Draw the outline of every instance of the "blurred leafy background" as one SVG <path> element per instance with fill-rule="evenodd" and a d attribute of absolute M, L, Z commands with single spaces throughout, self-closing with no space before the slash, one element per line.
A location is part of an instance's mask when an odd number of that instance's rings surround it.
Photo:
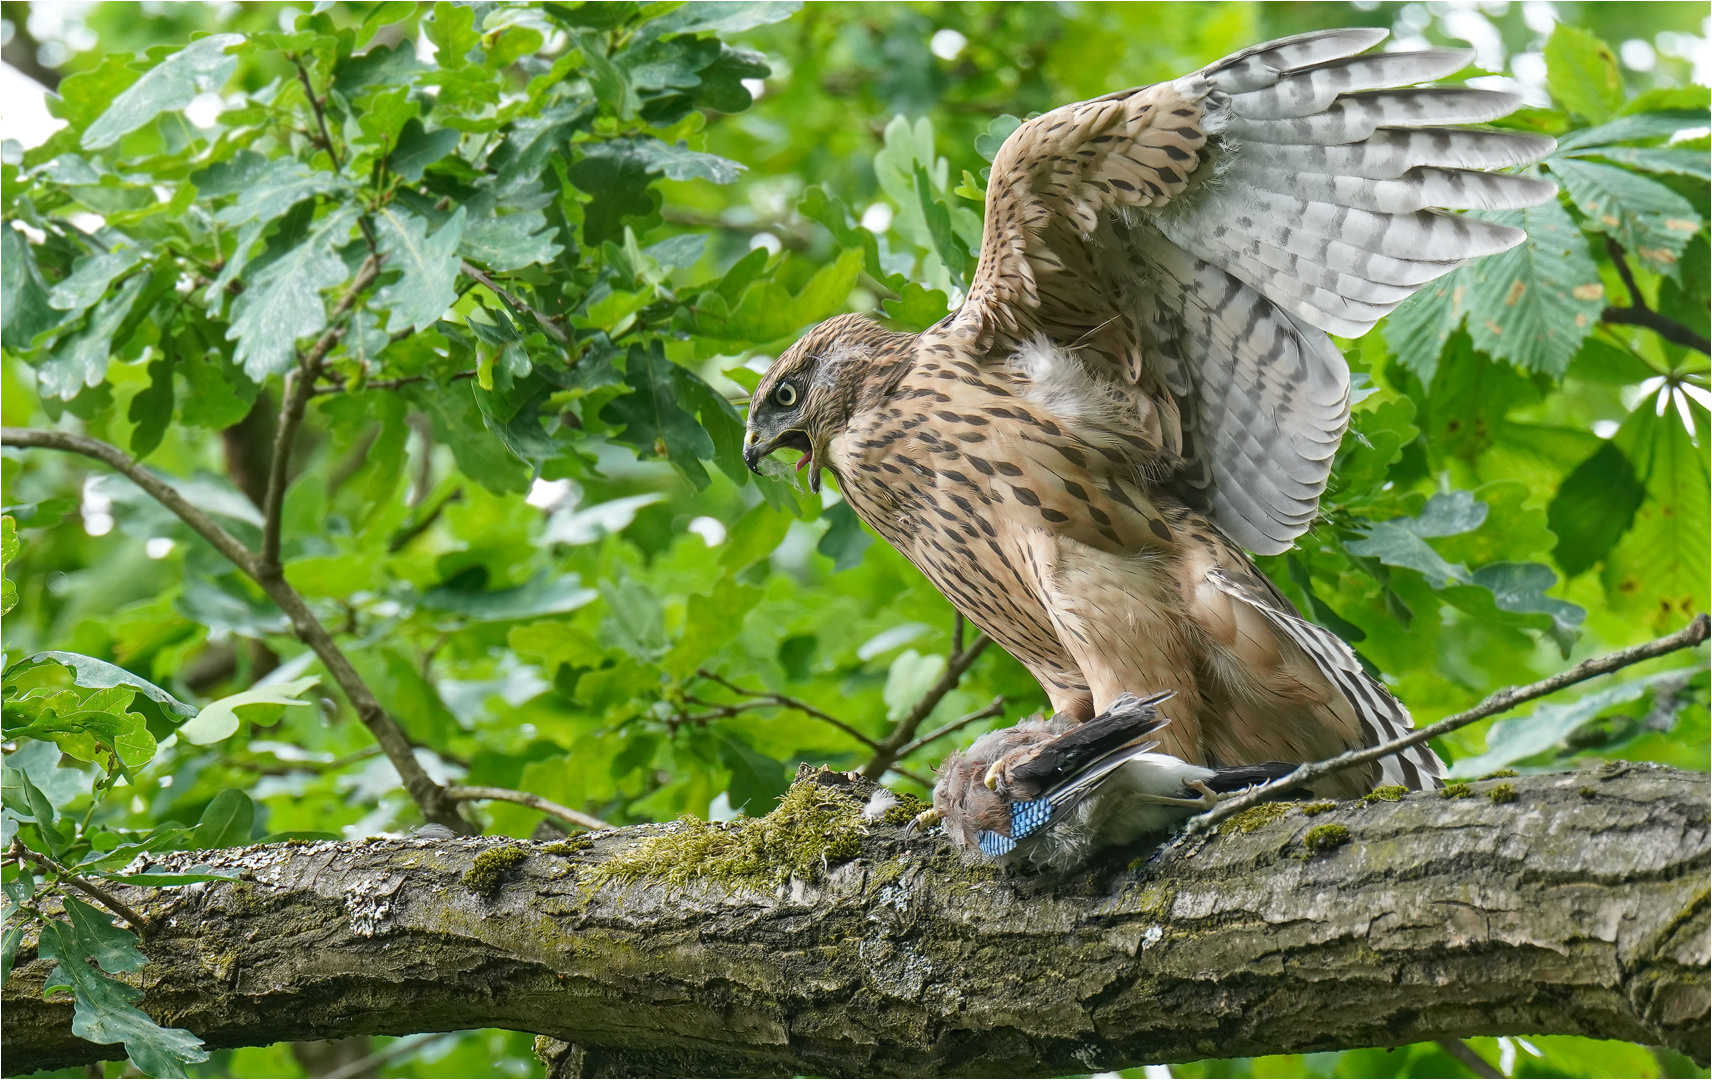
<path fill-rule="evenodd" d="M 1348 639 L 1425 723 L 1580 659 L 1675 629 L 1708 606 L 1706 7 L 1695 3 L 936 3 L 814 4 L 8 3 L 0 4 L 5 62 L 3 404 L 4 424 L 85 432 L 135 454 L 245 543 L 261 542 L 285 376 L 332 326 L 276 514 L 283 570 L 439 782 L 523 790 L 613 824 L 765 812 L 800 761 L 883 770 L 887 783 L 918 793 L 945 751 L 1046 704 L 1020 665 L 959 627 L 948 604 L 836 498 L 811 496 L 785 466 L 752 479 L 737 458 L 743 400 L 766 363 L 808 323 L 850 309 L 919 329 L 941 316 L 973 269 L 986 164 L 1017 119 L 1069 101 L 1181 74 L 1247 44 L 1310 29 L 1362 23 L 1392 29 L 1394 47 L 1469 42 L 1474 84 L 1517 90 L 1528 106 L 1505 123 L 1561 138 L 1544 171 L 1564 188 L 1560 202 L 1521 214 L 1530 244 L 1447 277 L 1347 349 L 1362 395 L 1316 530 L 1264 567 L 1303 611 Z M 283 834 L 359 837 L 419 826 L 423 817 L 328 672 L 258 585 L 136 486 L 79 456 L 5 451 L 6 841 L 112 876 L 142 848 L 218 846 Z M 1708 757 L 1706 664 L 1678 656 L 1517 717 L 1464 729 L 1437 747 L 1461 776 L 1622 756 L 1704 770 Z M 527 1035 L 489 1031 L 205 1052 L 159 1028 L 127 1044 L 139 1068 L 201 1076 L 538 1075 Z M 1645 1047 L 1548 1037 L 1470 1040 L 1491 1064 L 1517 1076 L 1707 1076 L 1683 1058 Z M 1436 1076 L 1468 1074 L 1441 1046 L 1151 1066 L 1148 1076 Z M 8 960 L 52 873 L 35 878 L 7 864 Z M 487 800 L 464 804 L 486 832 L 524 836 L 544 826 L 540 809 Z M 95 984 L 77 999 L 97 1019 L 130 1007 Z"/>

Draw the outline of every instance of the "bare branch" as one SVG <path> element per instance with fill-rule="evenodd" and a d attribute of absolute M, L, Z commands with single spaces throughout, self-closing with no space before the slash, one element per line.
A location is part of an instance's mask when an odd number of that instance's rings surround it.
<path fill-rule="evenodd" d="M 934 788 L 934 781 L 932 777 L 924 776 L 916 771 L 904 768 L 896 764 L 888 767 L 887 774 L 902 776 L 921 786 L 931 792 Z"/>
<path fill-rule="evenodd" d="M 874 756 L 861 770 L 863 775 L 870 779 L 877 779 L 903 755 L 902 747 L 910 743 L 920 725 L 946 695 L 958 685 L 963 675 L 991 642 L 982 631 L 977 633 L 966 648 L 955 650 L 948 660 L 946 669 L 939 679 L 879 745 Z"/>
<path fill-rule="evenodd" d="M 117 447 L 90 437 L 63 431 L 26 428 L 0 428 L 0 445 L 21 448 L 44 448 L 80 454 L 101 461 L 126 477 L 182 520 L 224 556 L 253 578 L 257 575 L 254 554 L 208 515 L 185 499 L 177 490 L 155 473 L 142 467 Z"/>
<path fill-rule="evenodd" d="M 447 1037 L 447 1033 L 429 1033 L 400 1039 L 376 1052 L 356 1061 L 337 1068 L 325 1074 L 329 1080 L 377 1075 L 380 1066 L 421 1049 L 436 1041 Z"/>
<path fill-rule="evenodd" d="M 796 710 L 835 727 L 877 752 L 880 748 L 880 743 L 849 724 L 799 699 L 766 691 L 749 690 L 704 669 L 698 669 L 697 674 L 755 702 Z"/>
<path fill-rule="evenodd" d="M 1712 340 L 1661 314 L 1639 305 L 1623 308 L 1609 307 L 1604 310 L 1601 317 L 1604 322 L 1612 324 L 1636 325 L 1653 331 L 1669 341 L 1712 356 Z"/>
<path fill-rule="evenodd" d="M 462 801 L 495 800 L 510 802 L 535 809 L 591 831 L 600 831 L 612 829 L 612 825 L 598 818 L 584 814 L 542 797 L 528 793 L 504 788 L 480 786 L 452 786 L 445 789 L 446 795 L 453 800 Z"/>
<path fill-rule="evenodd" d="M 381 259 L 371 254 L 363 264 L 329 319 L 327 328 L 287 377 L 269 470 L 269 481 L 263 508 L 264 520 L 261 552 L 257 566 L 260 573 L 273 577 L 280 574 L 279 556 L 284 494 L 289 482 L 289 465 L 292 447 L 325 357 L 343 336 L 342 319 L 355 305 L 360 294 L 379 276 Z"/>
<path fill-rule="evenodd" d="M 898 749 L 896 756 L 898 760 L 904 759 L 917 750 L 936 740 L 952 733 L 971 723 L 1001 715 L 1005 705 L 1005 699 L 1001 696 L 996 696 L 987 706 L 967 714 L 907 743 Z"/>
<path fill-rule="evenodd" d="M 1227 818 L 1291 788 L 1301 787 L 1332 773 L 1380 759 L 1491 716 L 1573 685 L 1658 656 L 1702 644 L 1712 632 L 1712 619 L 1702 613 L 1680 631 L 1653 641 L 1586 661 L 1569 670 L 1525 686 L 1507 688 L 1491 695 L 1475 707 L 1377 746 L 1349 752 L 1325 761 L 1303 765 L 1285 776 L 1228 801 L 1190 820 L 1185 826 L 1185 833 L 1203 832 Z"/>
<path fill-rule="evenodd" d="M 1607 307 L 1602 314 L 1602 321 L 1615 324 L 1636 325 L 1653 331 L 1665 339 L 1712 356 L 1712 341 L 1681 323 L 1657 312 L 1647 306 L 1626 258 L 1625 249 L 1614 237 L 1606 236 L 1606 246 L 1615 267 L 1629 294 L 1630 302 L 1627 307 Z"/>
<path fill-rule="evenodd" d="M 413 375 L 385 380 L 374 380 L 363 383 L 360 390 L 394 390 L 406 385 L 427 381 L 431 378 L 427 375 Z M 351 388 L 341 380 L 336 380 L 330 385 L 317 385 L 310 392 L 310 396 L 321 396 L 329 394 L 349 392 Z M 478 371 L 473 370 L 461 371 L 445 377 L 447 382 L 477 377 Z"/>
<path fill-rule="evenodd" d="M 294 772 L 333 773 L 382 753 L 378 746 L 369 746 L 350 754 L 329 761 L 309 760 L 289 760 L 270 755 L 274 759 L 271 763 L 263 759 L 250 759 L 234 757 L 224 759 L 227 763 L 260 775 L 271 776 L 289 775 Z"/>
<path fill-rule="evenodd" d="M 325 117 L 323 101 L 317 98 L 306 69 L 297 55 L 288 53 L 288 58 L 295 68 L 298 79 L 303 87 L 320 132 L 318 140 L 327 152 L 337 171 L 342 169 L 342 161 L 333 141 Z"/>
<path fill-rule="evenodd" d="M 434 525 L 448 505 L 462 501 L 464 494 L 462 486 L 453 489 L 449 492 L 415 522 L 408 522 L 401 526 L 388 543 L 388 553 L 397 553 Z M 424 454 L 424 460 L 430 455 Z"/>
<path fill-rule="evenodd" d="M 151 917 L 136 910 L 116 897 L 106 889 L 76 874 L 53 859 L 29 849 L 15 837 L 7 854 L 22 863 L 27 860 L 42 870 L 54 874 L 60 882 L 83 892 L 126 921 L 143 938 L 158 932 L 159 926 Z"/>
<path fill-rule="evenodd" d="M 569 339 L 554 317 L 540 311 L 521 299 L 511 294 L 496 282 L 486 273 L 466 261 L 459 264 L 462 273 L 486 287 L 507 303 L 516 309 L 526 311 L 552 336 L 562 344 L 569 344 Z"/>
<path fill-rule="evenodd" d="M 698 846 L 661 845 L 656 862 L 638 861 L 638 844 L 681 832 L 677 825 L 645 825 L 592 834 L 574 850 L 523 840 L 401 838 L 149 854 L 148 871 L 249 871 L 253 882 L 214 882 L 196 894 L 111 883 L 122 898 L 178 917 L 151 940 L 140 1008 L 219 1047 L 489 1027 L 535 1032 L 578 1045 L 586 1076 L 1058 1076 L 1220 1056 L 1297 1053 L 1480 1036 L 1569 1034 L 1663 1045 L 1704 1059 L 1708 1044 L 1706 775 L 1664 767 L 1620 766 L 1512 779 L 1512 801 L 1416 794 L 1395 803 L 1345 803 L 1321 817 L 1292 812 L 1156 854 L 1126 850 L 1064 880 L 998 871 L 971 877 L 945 840 L 874 820 L 858 831 L 855 845 L 812 873 L 777 877 L 795 853 L 767 844 L 741 877 L 695 874 Z M 11 1075 L 81 1065 L 125 1050 L 75 1037 L 73 1003 L 41 993 L 55 965 L 26 933 L 4 993 L 3 1050 Z M 799 770 L 813 809 L 858 820 L 876 787 L 839 771 Z M 1306 850 L 1306 834 L 1331 819 L 1348 830 L 1344 846 Z M 500 845 L 524 856 L 484 880 L 469 872 Z M 791 812 L 734 828 L 796 827 Z"/>
<path fill-rule="evenodd" d="M 1436 1044 L 1450 1056 L 1460 1062 L 1476 1076 L 1490 1080 L 1504 1080 L 1505 1074 L 1496 1069 L 1462 1040 L 1453 1038 L 1438 1039 Z"/>
<path fill-rule="evenodd" d="M 463 832 L 471 831 L 470 825 L 457 812 L 456 801 L 448 797 L 444 788 L 433 781 L 416 759 L 410 738 L 383 707 L 300 595 L 280 576 L 270 580 L 258 578 L 258 582 L 291 621 L 295 634 L 316 654 L 399 773 L 405 787 L 427 819 Z"/>
<path fill-rule="evenodd" d="M 257 556 L 157 475 L 145 469 L 115 446 L 83 435 L 42 429 L 0 428 L 0 445 L 61 450 L 94 458 L 114 468 L 180 518 L 261 587 L 290 620 L 295 634 L 316 654 L 399 773 L 405 787 L 427 819 L 466 833 L 471 829 L 457 812 L 456 803 L 430 778 L 415 757 L 410 740 L 380 704 L 302 597 L 285 581 L 282 573 L 264 574 Z"/>
<path fill-rule="evenodd" d="M 28 17 L 16 17 L 25 13 L 21 7 L 16 16 L 9 10 L 5 18 L 12 24 L 12 33 L 0 48 L 0 60 L 38 83 L 48 91 L 56 93 L 63 75 L 56 68 L 43 64 L 39 59 L 41 44 L 30 34 Z M 8 3 L 5 7 L 12 8 L 12 4 Z"/>

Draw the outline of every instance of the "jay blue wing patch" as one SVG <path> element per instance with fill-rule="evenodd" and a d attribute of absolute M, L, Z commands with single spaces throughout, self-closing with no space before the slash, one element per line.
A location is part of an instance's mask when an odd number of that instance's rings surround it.
<path fill-rule="evenodd" d="M 1017 845 L 1017 841 L 1012 838 L 990 830 L 980 830 L 977 837 L 979 847 L 983 854 L 990 858 L 999 858 L 1010 853 Z"/>
<path fill-rule="evenodd" d="M 1055 808 L 1052 798 L 1040 798 L 1031 801 L 1010 803 L 1011 832 L 1009 836 L 990 830 L 980 830 L 977 835 L 978 845 L 983 854 L 991 858 L 999 858 L 1013 851 L 1021 840 L 1045 829 L 1052 822 Z"/>
<path fill-rule="evenodd" d="M 1043 833 L 1070 814 L 1118 768 L 1127 762 L 1154 749 L 1159 744 L 1154 741 L 1141 742 L 1137 737 L 1076 768 L 1073 774 L 1063 777 L 1040 796 L 1031 800 L 1006 802 L 1010 823 L 1009 836 L 993 830 L 979 830 L 976 837 L 979 850 L 989 858 L 1000 858 L 1013 852 L 1021 842 Z M 1168 690 L 1141 700 L 1124 694 L 1108 710 L 1108 715 L 1121 712 L 1129 722 L 1130 733 L 1136 736 L 1152 733 L 1169 722 L 1160 718 L 1154 706 L 1173 695 Z"/>
<path fill-rule="evenodd" d="M 1046 827 L 1050 822 L 1056 809 L 1055 800 L 1049 796 L 1025 802 L 1021 801 L 1012 802 L 1009 806 L 1012 842 L 1023 839 Z"/>

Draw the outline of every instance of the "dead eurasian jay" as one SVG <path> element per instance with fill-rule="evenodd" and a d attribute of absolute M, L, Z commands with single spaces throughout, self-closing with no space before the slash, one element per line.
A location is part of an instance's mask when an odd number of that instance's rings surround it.
<path fill-rule="evenodd" d="M 1170 830 L 1196 812 L 1210 808 L 1224 797 L 1291 772 L 1297 765 L 1279 762 L 1218 768 L 1195 765 L 1153 750 L 1159 744 L 1147 738 L 1170 722 L 1156 707 L 1170 692 L 1139 699 L 1124 693 L 1101 716 L 1079 723 L 1069 719 L 1033 719 L 982 736 L 967 750 L 951 754 L 940 767 L 933 795 L 933 809 L 920 816 L 912 828 L 941 823 L 947 836 L 970 857 L 1061 871 L 1076 868 L 1098 850 Z"/>

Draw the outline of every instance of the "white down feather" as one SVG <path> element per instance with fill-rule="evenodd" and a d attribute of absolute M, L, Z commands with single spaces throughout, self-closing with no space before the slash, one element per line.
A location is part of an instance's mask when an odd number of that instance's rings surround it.
<path fill-rule="evenodd" d="M 1138 437 L 1151 444 L 1170 443 L 1171 435 L 1160 431 L 1153 401 L 1133 388 L 1092 372 L 1074 350 L 1058 346 L 1039 336 L 1012 354 L 1007 367 L 1018 380 L 1017 390 L 1024 399 L 1049 415 L 1083 443 L 1116 451 L 1131 461 L 1139 476 L 1154 463 L 1129 440 Z"/>

